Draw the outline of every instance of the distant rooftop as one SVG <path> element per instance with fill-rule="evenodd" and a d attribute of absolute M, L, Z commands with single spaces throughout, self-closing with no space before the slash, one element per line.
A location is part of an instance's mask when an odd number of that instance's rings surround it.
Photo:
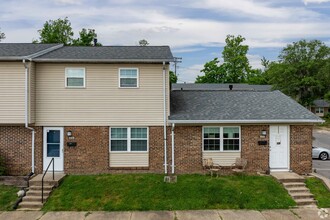
<path fill-rule="evenodd" d="M 330 103 L 327 101 L 323 99 L 317 99 L 319 100 L 314 100 L 313 102 L 313 106 L 318 107 L 330 107 Z"/>
<path fill-rule="evenodd" d="M 209 84 L 204 84 L 184 83 L 175 83 L 177 84 L 172 84 L 172 90 L 201 90 L 205 91 L 220 90 L 230 90 L 229 88 L 230 84 L 232 86 L 232 90 L 237 91 L 271 91 L 272 86 L 270 85 L 259 85 L 239 84 L 235 84 L 231 83 L 227 84 L 215 84 L 217 83 Z"/>

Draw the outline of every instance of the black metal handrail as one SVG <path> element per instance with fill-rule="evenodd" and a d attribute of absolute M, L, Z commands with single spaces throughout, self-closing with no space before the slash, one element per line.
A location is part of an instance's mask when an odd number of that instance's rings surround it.
<path fill-rule="evenodd" d="M 41 194 L 42 199 L 42 203 L 44 203 L 43 197 L 44 183 L 44 178 L 46 174 L 47 173 L 49 168 L 52 163 L 53 163 L 53 168 L 52 172 L 53 176 L 53 181 L 55 179 L 54 176 L 54 158 L 52 158 L 46 170 L 43 175 L 42 180 L 42 196 Z"/>

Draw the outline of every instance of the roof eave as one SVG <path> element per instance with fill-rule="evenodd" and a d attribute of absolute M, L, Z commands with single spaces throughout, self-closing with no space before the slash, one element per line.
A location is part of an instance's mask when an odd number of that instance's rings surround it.
<path fill-rule="evenodd" d="M 181 120 L 169 119 L 168 121 L 169 123 L 180 124 L 255 124 L 263 124 L 268 123 L 272 124 L 281 123 L 309 123 L 313 124 L 317 123 L 321 123 L 325 122 L 324 120 L 314 119 L 292 119 L 268 120 Z"/>
<path fill-rule="evenodd" d="M 173 59 L 57 59 L 37 58 L 33 60 L 36 62 L 43 62 L 62 63 L 158 63 L 167 62 L 165 63 L 173 62 Z"/>
<path fill-rule="evenodd" d="M 7 57 L 0 57 L 0 61 L 19 61 L 23 59 L 25 57 L 19 56 L 9 56 Z"/>

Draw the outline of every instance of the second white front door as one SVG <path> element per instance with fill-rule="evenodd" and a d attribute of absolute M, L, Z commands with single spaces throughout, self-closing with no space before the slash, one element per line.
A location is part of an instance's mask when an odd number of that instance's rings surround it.
<path fill-rule="evenodd" d="M 269 144 L 270 146 L 270 154 L 269 158 L 270 168 L 272 171 L 281 170 L 289 170 L 289 139 L 288 141 L 289 133 L 289 128 L 288 126 L 284 126 L 280 125 L 282 126 L 270 126 Z"/>
<path fill-rule="evenodd" d="M 43 170 L 45 171 L 53 157 L 54 159 L 54 171 L 63 171 L 64 165 L 63 138 L 64 140 L 63 132 L 63 128 L 59 127 L 45 127 L 43 131 L 43 162 Z M 53 165 L 50 165 L 49 170 L 49 171 L 53 170 Z"/>

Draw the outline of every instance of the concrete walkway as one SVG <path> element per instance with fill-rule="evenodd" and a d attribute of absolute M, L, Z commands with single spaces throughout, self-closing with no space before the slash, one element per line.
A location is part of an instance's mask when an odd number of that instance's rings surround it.
<path fill-rule="evenodd" d="M 0 212 L 0 220 L 51 220 L 59 219 L 64 220 L 97 220 L 101 219 L 124 220 L 200 220 L 204 219 L 211 220 L 282 220 L 311 220 L 330 219 L 329 213 L 330 209 L 321 210 L 316 208 L 305 208 L 303 209 L 277 210 L 266 210 L 261 212 L 253 210 L 214 210 L 192 211 L 156 211 L 140 212 L 136 211 L 132 212 L 48 212 L 44 213 L 40 211 L 24 211 Z"/>

